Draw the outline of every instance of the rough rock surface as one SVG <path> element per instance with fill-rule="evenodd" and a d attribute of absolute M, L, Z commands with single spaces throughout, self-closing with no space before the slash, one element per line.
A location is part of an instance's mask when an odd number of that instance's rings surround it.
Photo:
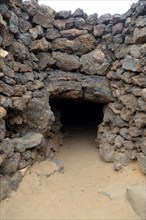
<path fill-rule="evenodd" d="M 122 166 L 126 166 L 131 160 L 137 159 L 140 165 L 142 172 L 146 174 L 146 152 L 145 148 L 146 126 L 146 109 L 145 105 L 146 97 L 146 21 L 145 16 L 146 4 L 145 0 L 140 0 L 126 13 L 121 16 L 106 14 L 98 18 L 97 14 L 88 16 L 81 9 L 77 9 L 73 14 L 69 11 L 56 12 L 48 6 L 40 6 L 35 0 L 22 2 L 21 0 L 17 1 L 6 0 L 0 2 L 0 168 L 2 179 L 2 186 L 1 198 L 7 197 L 12 189 L 11 184 L 12 178 L 16 185 L 19 181 L 14 181 L 17 175 L 18 170 L 33 164 L 39 153 L 46 152 L 45 138 L 51 143 L 61 143 L 60 127 L 60 119 L 51 111 L 49 103 L 49 97 L 75 99 L 81 99 L 96 102 L 105 103 L 103 122 L 99 125 L 97 135 L 97 144 L 102 159 L 108 162 L 113 162 L 115 170 L 119 170 Z M 28 141 L 29 145 L 15 146 L 18 140 L 25 143 Z"/>
<path fill-rule="evenodd" d="M 146 205 L 145 207 L 146 201 L 146 195 L 145 188 L 146 187 L 138 185 L 140 186 L 131 186 L 127 188 L 127 197 L 130 204 L 136 213 L 141 219 L 145 219 L 146 217 Z"/>

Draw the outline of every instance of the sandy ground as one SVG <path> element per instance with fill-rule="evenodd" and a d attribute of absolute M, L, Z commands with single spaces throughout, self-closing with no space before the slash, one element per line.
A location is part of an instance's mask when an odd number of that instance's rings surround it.
<path fill-rule="evenodd" d="M 4 200 L 1 205 L 1 219 L 59 219 L 95 219 L 128 220 L 137 220 L 139 219 L 128 202 L 126 196 L 126 190 L 129 185 L 143 185 L 145 182 L 145 176 L 141 173 L 137 163 L 132 163 L 121 172 L 117 172 L 112 169 L 112 164 L 108 164 L 100 160 L 97 149 L 92 141 L 85 135 L 87 137 L 66 138 L 63 146 L 57 156 L 64 164 L 64 172 L 60 173 L 55 172 L 56 166 L 52 164 L 51 171 L 48 171 L 53 174 L 49 177 L 42 174 L 47 173 L 48 165 L 49 161 L 40 164 L 40 168 L 37 165 L 32 168 L 31 172 L 28 170 L 17 192 L 13 192 L 11 198 Z"/>

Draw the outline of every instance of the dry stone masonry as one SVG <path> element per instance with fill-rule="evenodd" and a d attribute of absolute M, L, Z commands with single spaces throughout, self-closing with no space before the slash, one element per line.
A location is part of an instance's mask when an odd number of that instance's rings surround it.
<path fill-rule="evenodd" d="M 0 0 L 0 188 L 0 198 L 3 199 L 10 195 L 11 191 L 16 189 L 22 178 L 20 170 L 31 165 L 44 154 L 48 155 L 52 145 L 59 140 L 59 134 L 56 140 L 56 134 L 61 128 L 58 112 L 56 118 L 49 105 L 49 97 L 55 98 L 80 99 L 105 104 L 103 121 L 98 128 L 96 140 L 100 155 L 104 161 L 113 163 L 116 170 L 129 164 L 131 160 L 138 160 L 143 173 L 146 174 L 146 0 L 141 0 L 132 6 L 124 15 L 115 14 L 115 15 L 106 14 L 99 17 L 95 14 L 89 16 L 80 9 L 78 9 L 73 13 L 70 11 L 64 11 L 56 12 L 48 6 L 40 6 L 35 0 L 22 2 L 21 0 Z"/>

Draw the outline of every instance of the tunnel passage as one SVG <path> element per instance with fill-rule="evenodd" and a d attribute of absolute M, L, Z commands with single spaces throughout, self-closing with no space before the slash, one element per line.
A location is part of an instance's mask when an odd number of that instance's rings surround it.
<path fill-rule="evenodd" d="M 64 133 L 66 132 L 73 133 L 75 134 L 76 132 L 82 134 L 92 134 L 92 136 L 96 137 L 96 136 L 98 125 L 102 122 L 103 118 L 103 109 L 104 105 L 105 104 L 86 101 L 79 100 L 65 99 L 51 99 L 50 104 L 52 108 L 52 111 L 55 111 L 55 109 L 59 110 L 61 112 L 61 116 L 60 118 L 62 125 L 61 131 Z"/>

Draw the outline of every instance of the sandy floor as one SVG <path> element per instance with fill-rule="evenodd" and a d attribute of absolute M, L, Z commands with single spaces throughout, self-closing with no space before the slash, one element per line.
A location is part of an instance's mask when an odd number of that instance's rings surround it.
<path fill-rule="evenodd" d="M 142 185 L 145 181 L 145 177 L 140 171 L 137 163 L 133 163 L 126 168 L 121 172 L 117 172 L 112 169 L 112 164 L 108 164 L 101 161 L 98 155 L 98 151 L 94 144 L 90 141 L 88 137 L 85 138 L 81 137 L 76 139 L 72 138 L 66 138 L 64 145 L 57 156 L 64 164 L 64 173 L 54 173 L 52 170 L 52 174 L 49 178 L 45 176 L 37 175 L 37 172 L 47 172 L 47 165 L 42 165 L 37 170 L 37 166 L 33 168 L 33 172 L 28 171 L 23 180 L 17 192 L 13 192 L 11 198 L 4 200 L 1 205 L 1 219 L 60 219 L 90 219 L 133 220 L 138 220 L 138 218 L 127 201 L 126 196 L 126 188 L 130 185 Z M 55 170 L 55 166 L 50 169 Z"/>

